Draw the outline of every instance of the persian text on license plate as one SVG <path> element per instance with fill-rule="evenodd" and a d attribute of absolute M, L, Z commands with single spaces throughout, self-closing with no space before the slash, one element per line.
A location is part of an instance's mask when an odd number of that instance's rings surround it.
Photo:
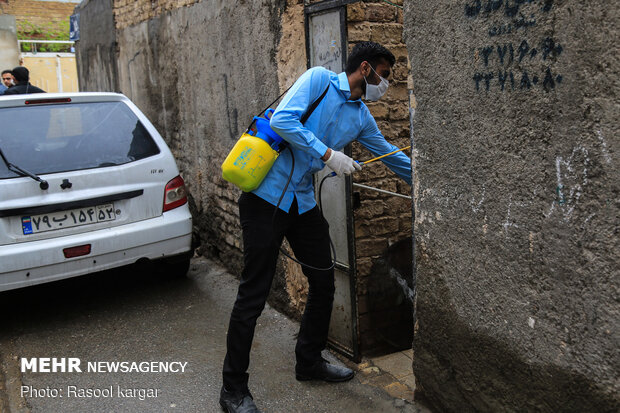
<path fill-rule="evenodd" d="M 59 212 L 22 217 L 22 227 L 24 235 L 84 225 L 107 221 L 111 221 L 116 219 L 115 211 L 113 203 L 91 207 L 75 209 Z"/>

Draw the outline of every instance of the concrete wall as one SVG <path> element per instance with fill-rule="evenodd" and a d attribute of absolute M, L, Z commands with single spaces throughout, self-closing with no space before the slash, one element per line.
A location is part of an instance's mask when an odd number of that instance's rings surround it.
<path fill-rule="evenodd" d="M 19 61 L 16 22 L 15 16 L 9 15 L 0 15 L 0 71 L 7 69 L 11 69 L 19 65 Z"/>
<path fill-rule="evenodd" d="M 78 78 L 81 91 L 93 92 L 98 91 L 119 92 L 118 81 L 116 39 L 115 25 L 113 11 L 113 0 L 84 0 L 79 6 L 75 7 L 74 14 L 80 14 L 80 40 L 75 43 Z"/>
<path fill-rule="evenodd" d="M 462 1 L 442 0 L 433 1 L 409 0 L 405 2 L 405 31 L 418 103 L 414 121 L 416 200 L 417 317 L 419 325 L 414 340 L 414 373 L 424 394 L 444 411 L 616 412 L 620 409 L 618 276 L 620 272 L 619 217 L 619 57 L 618 49 L 620 12 L 617 1 L 593 0 Z"/>

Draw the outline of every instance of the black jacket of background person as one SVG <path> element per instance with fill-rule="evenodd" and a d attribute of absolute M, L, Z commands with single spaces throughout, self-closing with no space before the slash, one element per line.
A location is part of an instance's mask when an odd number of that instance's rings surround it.
<path fill-rule="evenodd" d="M 33 93 L 46 93 L 45 91 L 37 87 L 32 85 L 28 81 L 24 82 L 19 82 L 15 85 L 11 87 L 4 92 L 4 95 L 22 94 Z"/>

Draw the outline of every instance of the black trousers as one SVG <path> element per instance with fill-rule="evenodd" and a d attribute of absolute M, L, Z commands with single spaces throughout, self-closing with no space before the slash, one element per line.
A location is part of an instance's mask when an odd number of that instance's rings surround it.
<path fill-rule="evenodd" d="M 272 219 L 275 207 L 261 198 L 251 193 L 243 193 L 239 200 L 240 219 L 243 233 L 244 255 L 244 268 L 242 272 L 238 293 L 231 315 L 227 337 L 227 351 L 223 368 L 223 383 L 228 391 L 247 391 L 250 351 L 257 319 L 264 308 L 274 275 L 280 246 L 284 237 L 286 237 L 297 259 L 302 262 L 318 268 L 327 268 L 331 266 L 331 259 L 328 224 L 318 207 L 299 215 L 295 199 L 288 213 L 278 209 L 274 222 Z M 334 270 L 315 270 L 302 266 L 303 271 L 309 282 L 309 292 L 295 350 L 298 365 L 308 367 L 321 359 L 321 351 L 325 348 L 326 344 L 334 294 Z"/>

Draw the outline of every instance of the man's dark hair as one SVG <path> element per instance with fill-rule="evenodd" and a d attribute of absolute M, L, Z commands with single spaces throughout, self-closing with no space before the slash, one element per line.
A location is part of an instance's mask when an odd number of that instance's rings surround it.
<path fill-rule="evenodd" d="M 385 59 L 392 67 L 395 62 L 395 57 L 390 51 L 378 43 L 368 41 L 366 42 L 362 42 L 354 46 L 348 58 L 345 70 L 348 75 L 356 71 L 363 61 L 368 61 L 374 69 L 379 64 L 381 59 Z"/>
<path fill-rule="evenodd" d="M 8 69 L 4 70 L 3 70 L 0 75 L 3 75 L 7 73 L 12 74 L 12 71 Z"/>
<path fill-rule="evenodd" d="M 16 67 L 12 70 L 13 77 L 14 76 L 16 81 L 18 82 L 22 82 L 30 80 L 29 79 L 29 71 L 26 67 L 20 66 Z"/>

